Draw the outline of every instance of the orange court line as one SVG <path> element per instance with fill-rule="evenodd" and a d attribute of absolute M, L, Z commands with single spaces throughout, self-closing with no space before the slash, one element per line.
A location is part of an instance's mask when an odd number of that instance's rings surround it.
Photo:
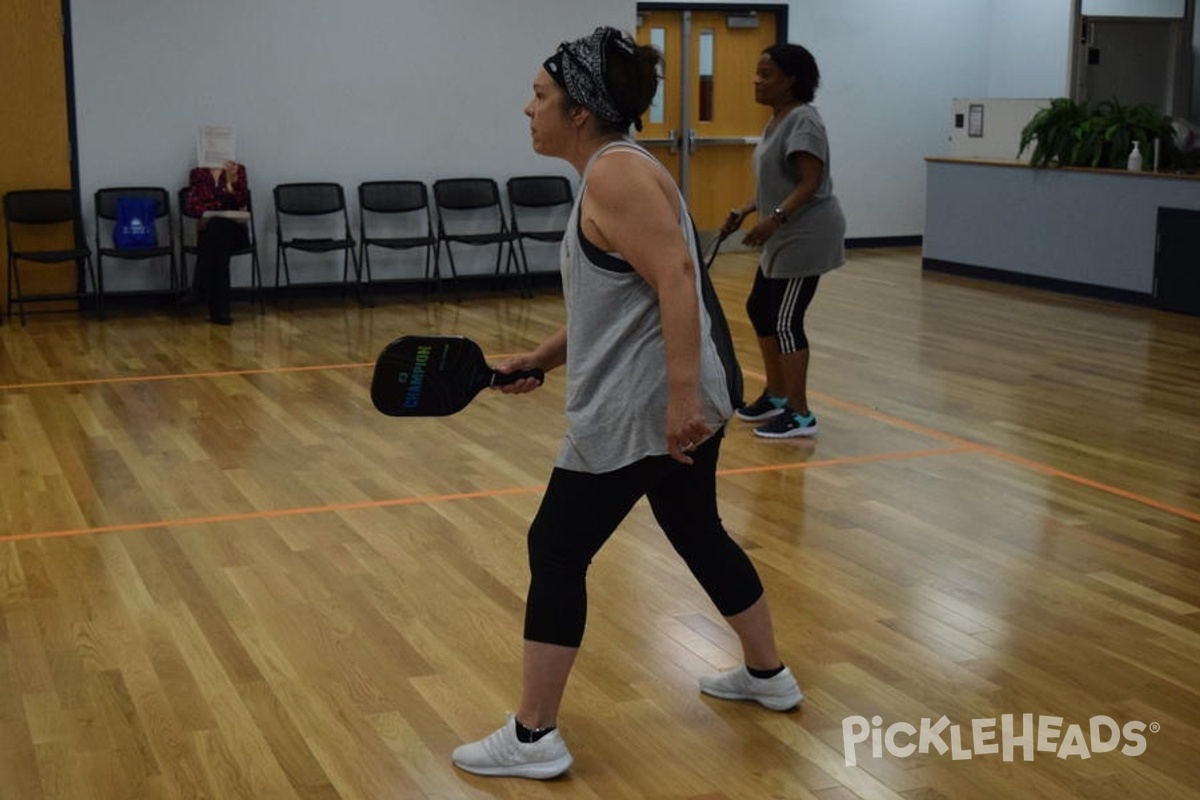
<path fill-rule="evenodd" d="M 958 445 L 961 451 L 979 452 L 1040 473 L 1072 482 L 1141 504 L 1189 520 L 1200 522 L 1200 513 L 1159 501 L 1151 497 L 1065 471 L 992 447 L 980 444 L 884 413 L 868 407 L 817 392 L 808 393 L 827 404 L 921 435 Z M 744 370 L 744 374 L 765 382 L 765 376 Z"/>
<path fill-rule="evenodd" d="M 347 369 L 373 367 L 373 362 L 360 363 L 264 368 L 186 373 L 83 379 L 0 385 L 0 391 L 9 391 L 122 383 L 196 379 L 247 375 Z"/>
<path fill-rule="evenodd" d="M 1094 489 L 1186 519 L 1200 522 L 1200 513 L 1165 503 L 1144 495 L 1068 472 L 995 448 L 986 446 L 851 402 L 813 391 L 812 396 L 831 406 L 924 436 L 949 443 L 950 448 L 902 453 L 886 453 L 821 461 L 719 471 L 723 475 L 761 471 L 775 471 L 850 463 L 861 463 L 967 452 L 983 453 L 1022 467 Z M 120 530 L 132 530 L 248 519 L 255 519 L 429 502 L 445 499 L 463 499 L 540 491 L 542 487 L 527 487 L 522 489 L 505 489 L 422 498 L 409 498 L 310 508 L 182 520 L 75 529 L 64 531 L 0 536 L 0 542 L 24 539 L 84 535 Z M 371 362 L 360 363 L 268 368 L 165 375 L 120 377 L 23 384 L 0 385 L 0 391 L 23 389 L 128 382 L 200 378 L 373 367 Z M 765 376 L 745 369 L 744 374 L 765 382 Z M 501 354 L 490 358 L 504 358 Z"/>
<path fill-rule="evenodd" d="M 865 406 L 817 392 L 809 392 L 810 395 L 833 407 L 837 407 L 868 418 L 924 436 L 955 444 L 962 447 L 975 448 L 976 444 L 965 439 L 890 415 Z"/>
<path fill-rule="evenodd" d="M 1063 479 L 1148 506 L 1167 513 L 1200 523 L 1200 513 L 1168 504 L 1147 496 L 1071 473 L 1001 450 L 985 446 L 977 446 L 978 451 L 1043 474 Z"/>
<path fill-rule="evenodd" d="M 719 469 L 717 474 L 723 477 L 735 475 L 783 471 L 816 467 L 824 467 L 851 464 L 860 464 L 957 454 L 981 449 L 969 445 L 968 447 L 952 447 L 915 451 L 869 454 L 803 462 L 724 469 Z"/>
<path fill-rule="evenodd" d="M 0 543 L 9 542 L 81 536 L 105 533 L 214 524 L 218 523 L 276 519 L 284 517 L 372 509 L 473 499 L 482 499 L 539 492 L 545 489 L 545 485 L 538 485 L 385 500 L 358 502 L 209 516 L 78 528 L 55 531 L 33 532 L 0 536 Z M 817 466 L 831 466 L 943 455 L 962 452 L 964 448 L 946 448 L 942 449 L 879 454 L 776 465 L 718 470 L 718 476 L 799 469 Z"/>
<path fill-rule="evenodd" d="M 529 486 L 456 493 L 375 501 L 367 501 L 251 512 L 133 523 L 120 523 L 111 525 L 42 532 L 33 532 L 0 536 L 0 542 L 70 537 L 114 532 L 133 531 L 157 528 L 169 528 L 230 522 L 277 519 L 285 517 L 412 505 L 533 493 L 544 490 L 544 486 Z"/>

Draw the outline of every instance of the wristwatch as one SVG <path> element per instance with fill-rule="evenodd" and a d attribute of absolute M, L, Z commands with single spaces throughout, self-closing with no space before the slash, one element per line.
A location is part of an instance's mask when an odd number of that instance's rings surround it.
<path fill-rule="evenodd" d="M 788 218 L 787 215 L 781 207 L 776 207 L 771 213 L 771 217 L 775 219 L 780 224 L 786 223 Z"/>

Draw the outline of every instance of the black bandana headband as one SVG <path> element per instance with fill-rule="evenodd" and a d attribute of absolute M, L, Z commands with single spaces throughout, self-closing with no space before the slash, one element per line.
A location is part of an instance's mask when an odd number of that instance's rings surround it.
<path fill-rule="evenodd" d="M 585 107 L 607 123 L 625 128 L 634 123 L 640 131 L 640 120 L 630 118 L 618 110 L 605 83 L 606 65 L 606 52 L 609 42 L 615 42 L 619 48 L 630 55 L 634 54 L 634 45 L 622 32 L 610 27 L 599 27 L 589 36 L 561 44 L 555 53 L 542 64 L 544 68 L 575 103 Z"/>

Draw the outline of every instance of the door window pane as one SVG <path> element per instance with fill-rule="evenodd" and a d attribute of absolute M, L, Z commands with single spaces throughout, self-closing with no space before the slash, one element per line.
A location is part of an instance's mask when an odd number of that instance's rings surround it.
<path fill-rule="evenodd" d="M 699 40 L 699 91 L 698 95 L 699 115 L 699 120 L 703 122 L 713 121 L 713 113 L 714 33 L 711 29 L 700 31 Z"/>
<path fill-rule="evenodd" d="M 657 89 L 649 110 L 649 122 L 653 124 L 660 124 L 664 122 L 664 94 L 665 74 L 664 79 L 659 81 Z M 654 47 L 663 55 L 665 64 L 666 58 L 666 37 L 664 28 L 650 28 L 650 44 Z"/>

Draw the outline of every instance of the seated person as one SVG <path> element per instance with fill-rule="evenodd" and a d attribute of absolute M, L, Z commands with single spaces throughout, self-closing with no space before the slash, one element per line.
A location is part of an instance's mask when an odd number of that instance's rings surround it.
<path fill-rule="evenodd" d="M 220 168 L 197 167 L 191 171 L 186 196 L 187 213 L 198 218 L 197 225 L 198 256 L 196 266 L 196 288 L 207 296 L 211 323 L 231 325 L 230 259 L 232 252 L 249 244 L 248 216 L 230 212 L 246 211 L 248 203 L 248 188 L 245 166 L 229 160 Z"/>

